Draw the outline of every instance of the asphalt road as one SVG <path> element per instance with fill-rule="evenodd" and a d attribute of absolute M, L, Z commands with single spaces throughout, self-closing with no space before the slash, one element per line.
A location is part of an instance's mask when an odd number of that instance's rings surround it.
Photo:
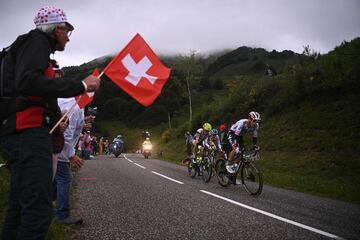
<path fill-rule="evenodd" d="M 140 154 L 124 154 L 117 158 L 110 156 L 103 156 L 87 161 L 84 166 L 75 177 L 78 186 L 77 195 L 76 214 L 84 218 L 84 224 L 77 227 L 77 232 L 73 239 L 99 240 L 108 239 L 114 240 L 121 239 L 308 239 L 360 239 L 360 205 L 322 198 L 269 186 L 264 186 L 262 195 L 256 198 L 249 195 L 241 185 L 222 188 L 214 177 L 209 183 L 204 183 L 200 177 L 192 179 L 188 176 L 186 167 L 154 159 L 144 159 Z"/>

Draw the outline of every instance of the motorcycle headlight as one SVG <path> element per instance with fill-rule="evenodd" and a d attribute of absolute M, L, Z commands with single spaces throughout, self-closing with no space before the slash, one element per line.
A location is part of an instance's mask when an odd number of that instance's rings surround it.
<path fill-rule="evenodd" d="M 145 145 L 144 148 L 144 150 L 151 150 L 152 149 L 152 145 Z"/>

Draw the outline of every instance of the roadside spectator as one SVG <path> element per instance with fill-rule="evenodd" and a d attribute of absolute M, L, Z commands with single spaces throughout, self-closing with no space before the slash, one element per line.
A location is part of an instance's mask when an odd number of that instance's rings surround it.
<path fill-rule="evenodd" d="M 61 151 L 63 147 L 64 143 L 64 136 L 63 134 L 65 130 L 68 125 L 68 118 L 65 118 L 59 125 L 59 127 L 54 131 L 52 135 L 53 147 L 53 174 L 52 179 L 54 180 L 56 172 L 57 166 L 58 155 Z M 54 72 L 54 79 L 63 77 L 64 73 L 63 72 L 59 67 L 59 65 L 56 60 L 51 60 Z M 59 107 L 57 107 L 57 111 L 56 113 L 58 118 L 60 119 L 62 115 Z M 56 184 L 53 185 L 55 186 L 53 189 L 54 193 L 56 193 Z"/>
<path fill-rule="evenodd" d="M 91 147 L 91 142 L 92 140 L 90 135 L 90 131 L 85 131 L 84 135 L 83 136 L 81 148 L 81 156 L 84 160 L 88 160 L 90 159 Z"/>
<path fill-rule="evenodd" d="M 101 137 L 99 141 L 99 155 L 102 155 L 103 154 L 104 142 L 104 137 Z"/>
<path fill-rule="evenodd" d="M 104 142 L 104 146 L 105 154 L 108 155 L 109 153 L 109 140 L 106 138 Z"/>
<path fill-rule="evenodd" d="M 80 224 L 83 222 L 83 218 L 70 217 L 70 203 L 69 199 L 70 197 L 71 185 L 73 176 L 72 175 L 71 166 L 78 168 L 82 167 L 83 163 L 82 159 L 76 155 L 76 146 L 81 136 L 81 132 L 85 125 L 84 110 L 82 109 L 76 104 L 69 118 L 69 125 L 64 134 L 65 141 L 64 146 L 58 158 L 58 165 L 56 175 L 57 196 L 56 213 L 56 221 L 60 224 Z M 66 99 L 60 98 L 58 102 L 62 112 L 67 112 L 76 102 L 75 98 L 70 98 Z M 84 136 L 86 139 L 86 134 Z"/>
<path fill-rule="evenodd" d="M 81 81 L 74 79 L 53 79 L 53 72 L 49 56 L 56 51 L 63 51 L 74 28 L 67 20 L 66 15 L 63 10 L 55 7 L 43 7 L 37 13 L 34 20 L 36 28 L 28 33 L 18 37 L 11 47 L 11 54 L 7 54 L 4 59 L 4 75 L 1 82 L 7 86 L 12 86 L 14 96 L 22 96 L 22 98 L 9 98 L 8 109 L 0 109 L 7 112 L 6 120 L 1 123 L 0 129 L 2 152 L 9 163 L 11 172 L 11 184 L 8 205 L 2 232 L 2 240 L 15 239 L 44 239 L 51 221 L 52 211 L 52 155 L 53 149 L 51 136 L 48 132 L 57 120 L 54 116 L 56 109 L 56 98 L 76 96 L 86 91 L 90 92 L 99 89 L 100 80 L 92 75 Z M 15 101 L 20 108 L 13 108 Z"/>
<path fill-rule="evenodd" d="M 91 153 L 94 157 L 97 153 L 97 149 L 98 147 L 97 137 L 94 135 L 93 134 L 91 143 L 92 149 L 92 153 Z"/>

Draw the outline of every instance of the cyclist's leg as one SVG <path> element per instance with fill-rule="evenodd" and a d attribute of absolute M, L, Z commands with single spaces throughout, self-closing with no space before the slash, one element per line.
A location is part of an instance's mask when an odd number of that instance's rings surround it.
<path fill-rule="evenodd" d="M 237 151 L 236 155 L 236 159 L 233 160 L 237 163 L 239 163 L 241 161 L 242 157 L 242 152 L 244 148 L 244 143 L 243 136 L 237 136 L 236 139 L 236 141 L 238 145 L 238 149 L 235 151 Z"/>
<path fill-rule="evenodd" d="M 197 140 L 193 140 L 192 143 L 192 147 L 191 151 L 192 149 L 192 154 L 191 158 L 195 158 L 195 155 L 197 147 L 197 142 L 198 144 Z"/>
<path fill-rule="evenodd" d="M 236 143 L 236 136 L 233 131 L 230 131 L 228 136 L 229 144 L 232 146 L 234 146 Z M 229 155 L 228 159 L 230 163 L 232 163 L 234 158 L 235 152 L 235 147 L 232 147 L 232 149 L 229 154 Z"/>

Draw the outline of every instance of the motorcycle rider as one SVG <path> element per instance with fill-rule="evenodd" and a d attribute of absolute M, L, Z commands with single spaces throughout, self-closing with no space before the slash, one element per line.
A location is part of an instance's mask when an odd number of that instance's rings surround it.
<path fill-rule="evenodd" d="M 110 147 L 110 152 L 114 154 L 117 157 L 121 152 L 122 154 L 122 152 L 124 148 L 124 142 L 122 136 L 123 135 L 117 135 L 113 140 L 109 147 Z"/>
<path fill-rule="evenodd" d="M 143 142 L 142 147 L 143 153 L 144 151 L 144 147 L 148 145 L 148 146 L 152 146 L 152 144 L 149 137 L 146 137 L 145 141 Z"/>
<path fill-rule="evenodd" d="M 118 136 L 113 139 L 113 143 L 118 142 L 123 142 L 122 135 L 116 135 Z"/>
<path fill-rule="evenodd" d="M 228 162 L 227 160 L 226 168 L 230 173 L 234 173 L 234 162 L 235 154 L 239 154 L 241 157 L 241 153 L 244 147 L 243 135 L 247 133 L 252 133 L 252 140 L 254 147 L 257 147 L 257 142 L 259 126 L 259 121 L 261 120 L 259 112 L 251 111 L 249 114 L 247 119 L 241 119 L 231 126 L 228 137 L 230 143 L 232 147 L 232 151 L 230 152 Z M 235 160 L 237 165 L 241 159 L 240 157 Z"/>
<path fill-rule="evenodd" d="M 142 152 L 145 158 L 149 158 L 147 157 L 151 156 L 152 150 L 152 144 L 149 137 L 147 137 L 143 143 L 142 146 Z"/>

